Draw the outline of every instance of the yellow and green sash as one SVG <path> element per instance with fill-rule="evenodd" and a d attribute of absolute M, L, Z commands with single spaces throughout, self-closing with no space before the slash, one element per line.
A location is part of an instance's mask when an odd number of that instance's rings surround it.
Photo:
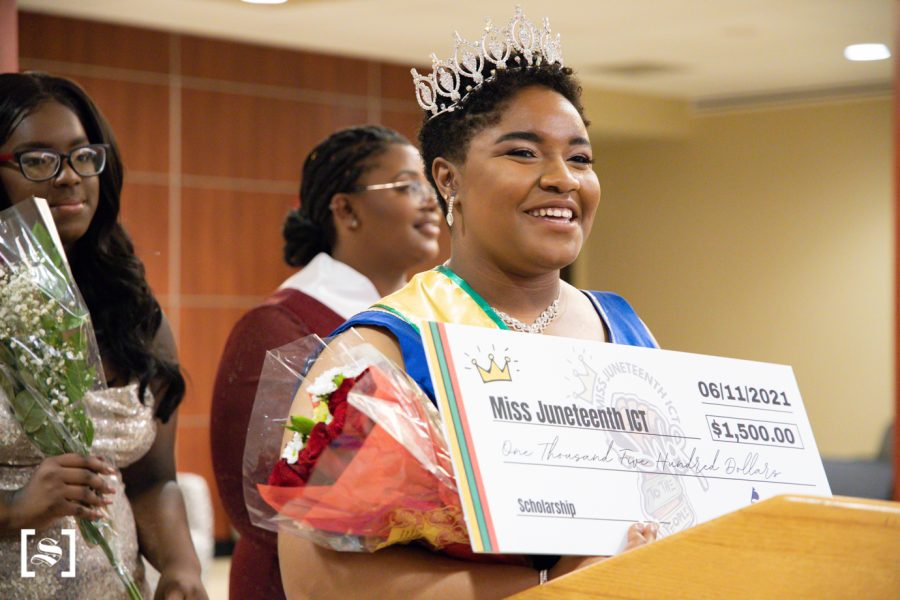
<path fill-rule="evenodd" d="M 424 323 L 429 321 L 446 322 L 493 328 L 509 329 L 485 300 L 462 279 L 447 266 L 442 265 L 431 270 L 415 275 L 408 284 L 398 291 L 384 298 L 372 308 L 388 312 L 402 319 L 419 331 Z"/>

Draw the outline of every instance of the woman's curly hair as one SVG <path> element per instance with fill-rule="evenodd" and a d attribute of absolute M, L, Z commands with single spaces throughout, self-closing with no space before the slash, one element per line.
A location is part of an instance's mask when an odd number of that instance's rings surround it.
<path fill-rule="evenodd" d="M 438 190 L 431 171 L 431 165 L 438 156 L 456 162 L 464 161 L 470 140 L 480 131 L 497 123 L 502 118 L 502 112 L 509 102 L 519 91 L 532 86 L 544 87 L 559 93 L 572 103 L 586 124 L 581 98 L 582 89 L 571 68 L 554 63 L 526 66 L 519 56 L 513 54 L 509 62 L 511 66 L 493 71 L 493 78 L 474 89 L 451 111 L 432 117 L 430 112 L 426 112 L 418 134 L 426 175 L 433 186 Z M 486 79 L 492 75 L 493 65 L 486 61 L 481 75 Z M 474 86 L 473 82 L 464 77 L 460 87 Z M 445 213 L 447 208 L 445 199 L 439 196 L 440 204 Z"/>

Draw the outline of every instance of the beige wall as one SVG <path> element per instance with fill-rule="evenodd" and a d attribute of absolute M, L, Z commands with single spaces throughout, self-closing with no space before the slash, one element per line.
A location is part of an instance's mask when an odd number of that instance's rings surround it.
<path fill-rule="evenodd" d="M 629 298 L 665 348 L 793 365 L 821 453 L 832 457 L 873 454 L 892 415 L 893 379 L 891 99 L 882 98 L 697 117 L 691 120 L 689 132 L 680 138 L 633 141 L 603 137 L 602 128 L 595 141 L 595 153 L 603 191 L 602 204 L 592 235 L 575 270 L 581 286 L 617 291 Z"/>

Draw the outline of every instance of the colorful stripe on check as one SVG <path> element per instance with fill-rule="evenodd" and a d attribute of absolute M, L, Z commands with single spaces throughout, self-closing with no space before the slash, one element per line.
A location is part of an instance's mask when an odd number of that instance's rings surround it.
<path fill-rule="evenodd" d="M 424 346 L 429 357 L 436 396 L 441 412 L 451 417 L 447 422 L 449 443 L 456 449 L 453 453 L 459 489 L 465 513 L 468 517 L 467 524 L 473 549 L 477 552 L 499 552 L 496 535 L 485 495 L 483 482 L 477 459 L 473 451 L 465 409 L 460 399 L 459 388 L 455 373 L 453 358 L 446 341 L 446 331 L 443 323 L 429 322 L 423 333 Z"/>

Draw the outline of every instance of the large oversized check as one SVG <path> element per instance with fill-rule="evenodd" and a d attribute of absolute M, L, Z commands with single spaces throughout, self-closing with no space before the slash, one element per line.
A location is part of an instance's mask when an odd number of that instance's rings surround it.
<path fill-rule="evenodd" d="M 667 535 L 774 495 L 786 493 L 831 494 L 791 367 L 787 366 L 465 326 L 429 323 L 422 333 L 435 390 L 453 452 L 455 472 L 474 551 L 498 553 L 605 555 L 621 550 L 630 523 L 651 520 L 659 523 L 661 535 Z"/>

